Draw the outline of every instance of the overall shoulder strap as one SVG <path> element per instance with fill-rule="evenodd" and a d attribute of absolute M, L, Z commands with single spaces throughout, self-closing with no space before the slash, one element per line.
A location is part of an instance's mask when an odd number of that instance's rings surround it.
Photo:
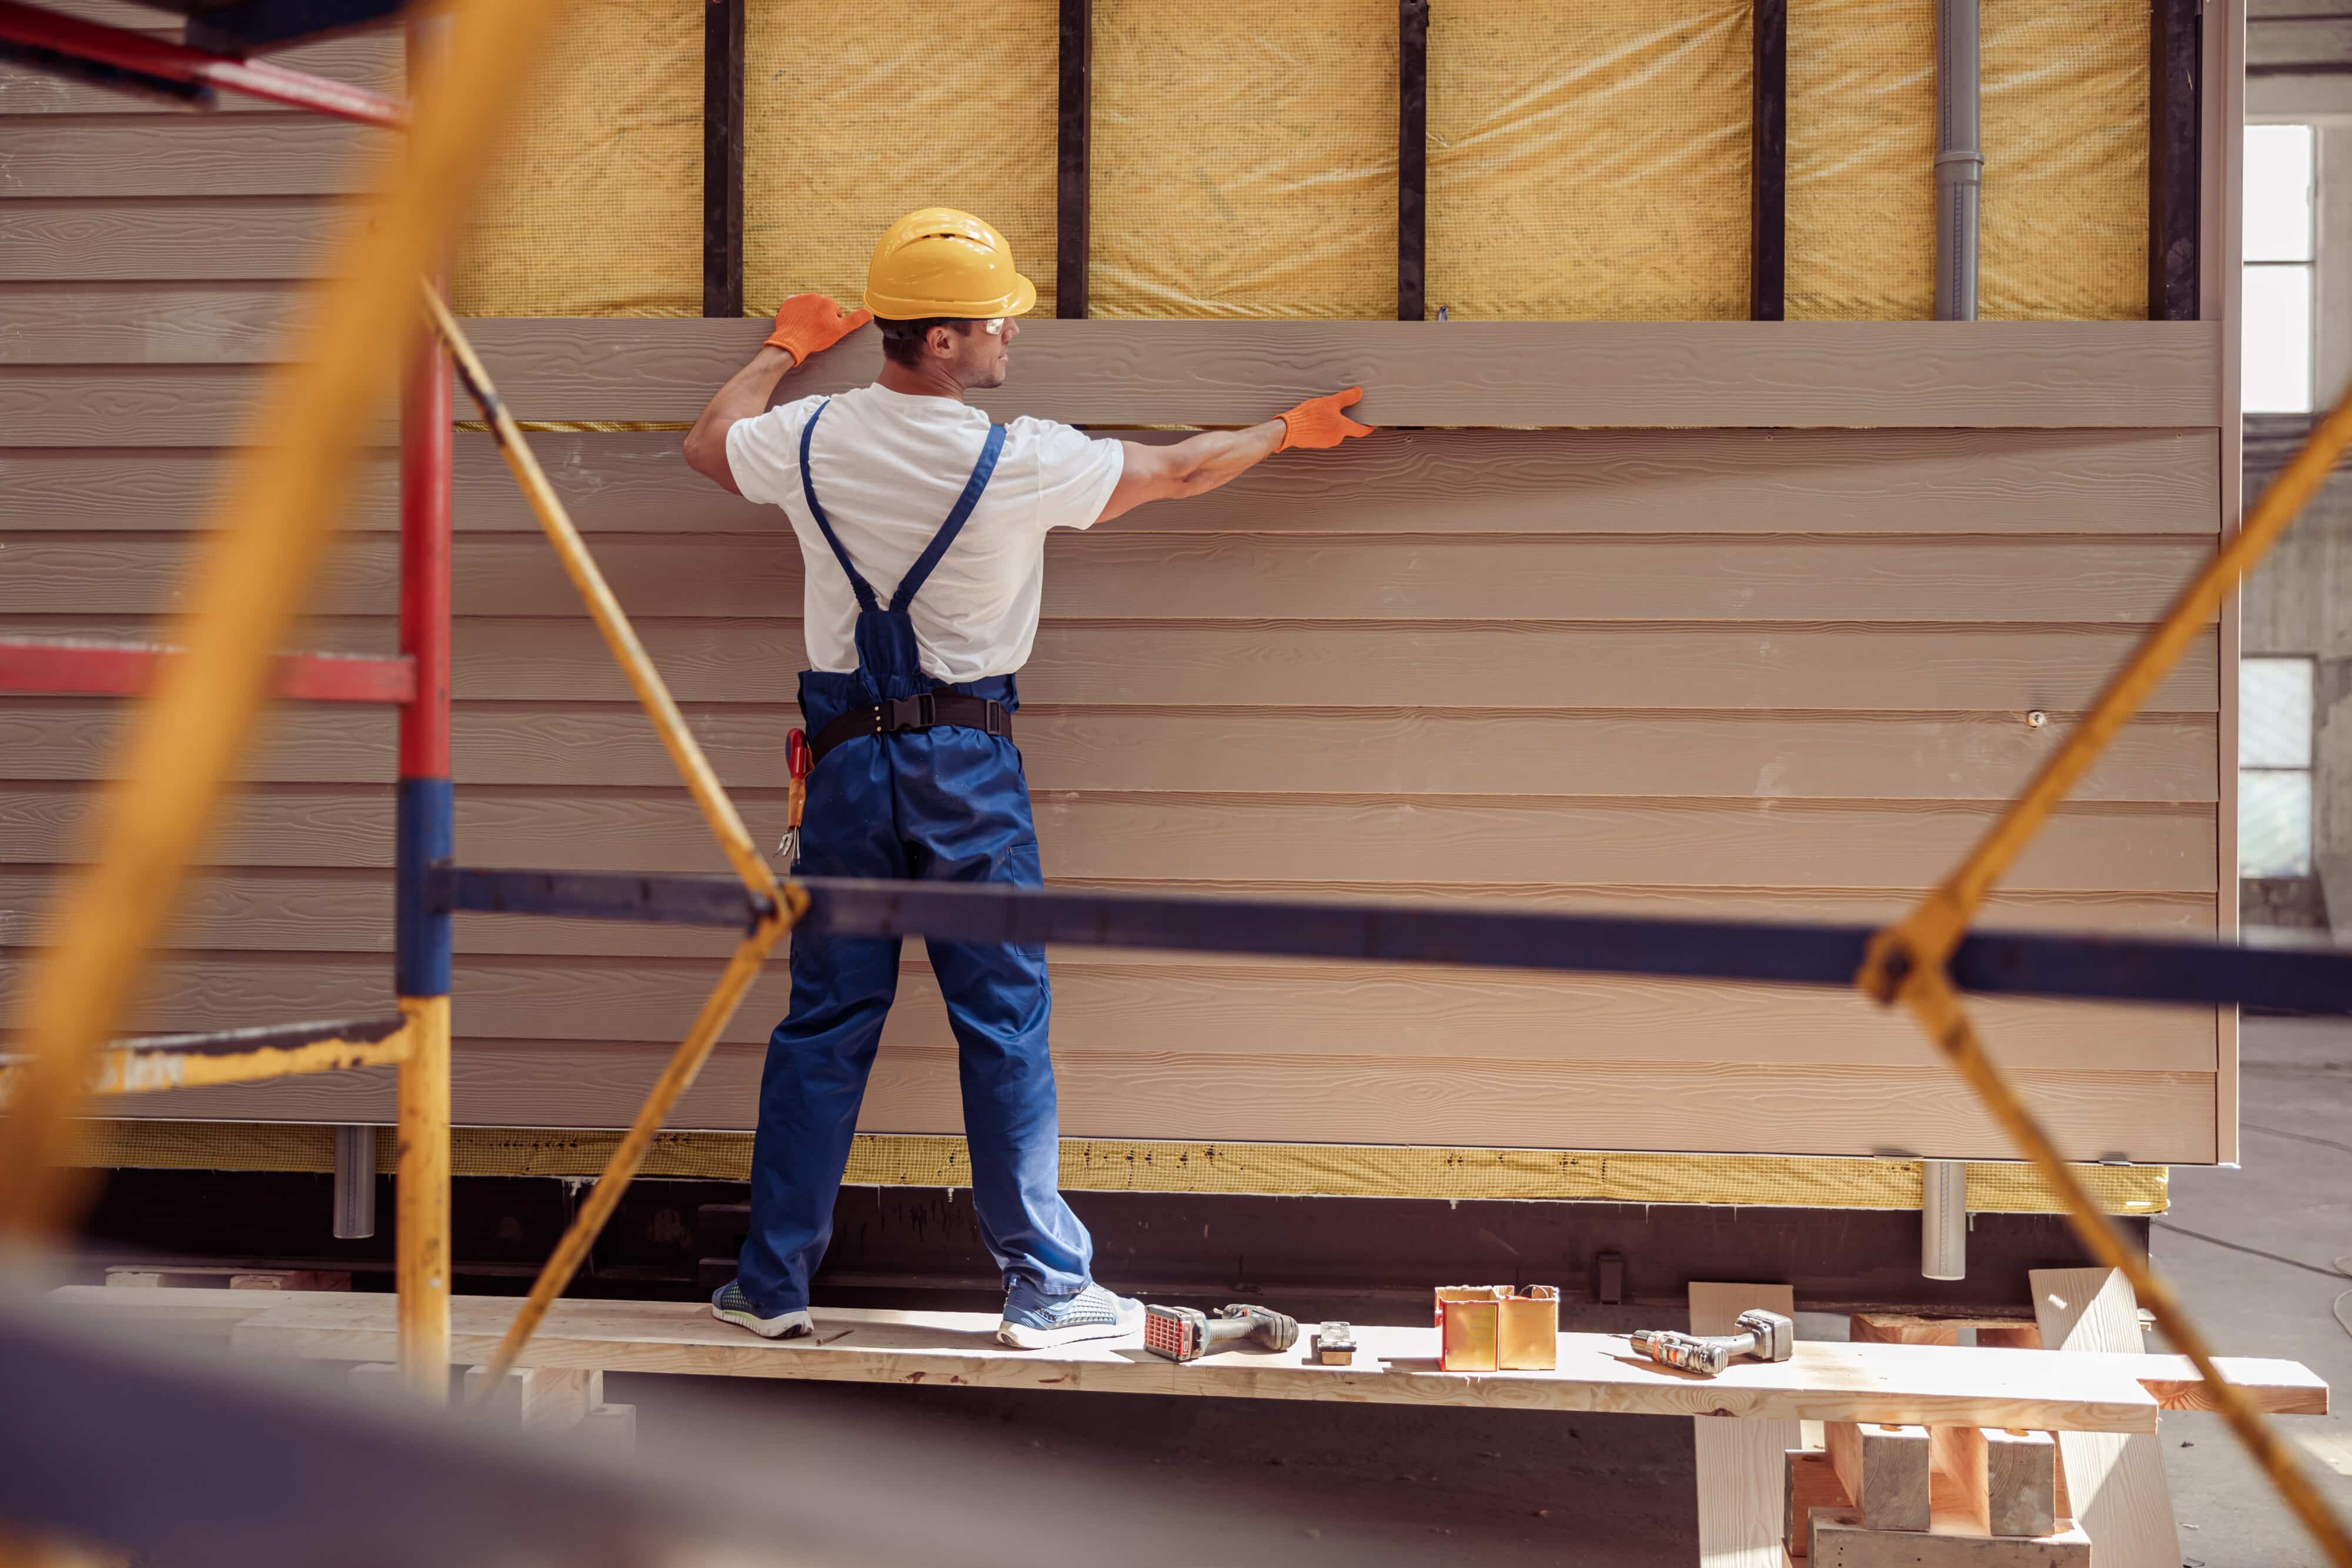
<path fill-rule="evenodd" d="M 812 516 L 845 573 L 861 610 L 873 611 L 878 607 L 875 592 L 856 570 L 818 500 L 810 470 L 813 434 L 819 419 L 829 405 L 829 400 L 814 412 L 804 424 L 800 444 L 800 468 L 805 500 Z"/>
<path fill-rule="evenodd" d="M 940 530 L 902 579 L 889 606 L 894 611 L 906 611 L 960 532 L 990 482 L 1007 434 L 1004 426 L 992 424 L 982 453 L 963 490 Z"/>

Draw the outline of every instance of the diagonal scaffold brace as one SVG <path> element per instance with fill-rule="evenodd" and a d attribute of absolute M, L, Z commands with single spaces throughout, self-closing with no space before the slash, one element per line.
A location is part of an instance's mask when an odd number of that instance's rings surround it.
<path fill-rule="evenodd" d="M 2130 1246 L 2069 1168 L 2056 1144 L 1989 1053 L 1947 968 L 1990 890 L 2169 672 L 2238 582 L 2287 528 L 2352 444 L 2352 387 L 2348 389 L 2264 492 L 2241 528 L 2183 588 L 2163 618 L 2108 683 L 2084 720 L 1956 870 L 1906 918 L 1873 937 L 1855 983 L 1880 1003 L 1904 1006 L 2061 1198 L 2079 1239 L 2099 1262 L 2122 1271 L 2170 1341 L 2196 1364 L 2223 1417 L 2336 1568 L 2352 1568 L 2352 1538 L 2253 1404 L 2221 1375 L 2206 1337 L 2189 1318 L 2171 1287 Z"/>
<path fill-rule="evenodd" d="M 749 895 L 755 916 L 708 998 L 551 1257 L 491 1360 L 476 1398 L 487 1397 L 522 1353 L 553 1302 L 567 1288 L 637 1172 L 677 1100 L 690 1086 L 775 946 L 808 907 L 807 895 L 796 887 L 780 886 L 579 533 L 466 336 L 428 279 L 421 281 L 425 313 L 452 357 L 457 379 L 486 420 L 506 462 L 695 801 Z"/>

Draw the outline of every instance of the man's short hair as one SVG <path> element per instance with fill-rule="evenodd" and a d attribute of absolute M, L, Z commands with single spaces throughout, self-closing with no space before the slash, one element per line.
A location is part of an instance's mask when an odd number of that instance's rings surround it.
<path fill-rule="evenodd" d="M 926 318 L 908 320 L 877 319 L 876 323 L 882 332 L 884 352 L 887 359 L 902 365 L 916 366 L 921 362 L 923 346 L 931 329 L 942 326 L 961 328 L 968 323 L 969 318 Z"/>

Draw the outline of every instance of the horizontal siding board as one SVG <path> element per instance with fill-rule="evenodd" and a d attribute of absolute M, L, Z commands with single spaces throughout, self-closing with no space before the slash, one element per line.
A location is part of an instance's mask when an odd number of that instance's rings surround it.
<path fill-rule="evenodd" d="M 305 196 L 120 198 L 76 197 L 8 200 L 0 215 L 0 281 L 24 282 L 222 280 L 226 281 L 310 279 L 325 275 L 331 241 L 357 219 L 323 198 Z"/>
<path fill-rule="evenodd" d="M 1055 1051 L 1138 1056 L 1168 1051 L 1233 1061 L 1272 1049 L 1289 1056 L 1381 1059 L 1391 1071 L 1441 1074 L 1458 1058 L 1528 1062 L 1639 1055 L 1658 1061 L 1718 1061 L 1733 1040 L 1740 1059 L 1780 1065 L 1911 1066 L 1926 1054 L 1912 1020 L 1856 993 L 1596 977 L 1530 976 L 1422 967 L 1170 961 L 1140 965 L 1065 952 L 1054 967 Z M 559 1037 L 652 1045 L 684 1032 L 726 961 L 467 957 L 456 967 L 452 1008 L 468 1039 Z M 216 1029 L 362 1009 L 389 984 L 383 960 L 221 954 L 163 963 L 150 972 L 135 1028 L 157 1031 Z M 2010 1067 L 2211 1072 L 2215 1048 L 2210 1010 L 1990 999 L 1972 1003 L 1991 1050 Z M 919 951 L 909 951 L 882 1040 L 886 1049 L 952 1051 L 957 1044 L 936 982 Z M 790 975 L 781 962 L 764 970 L 721 1038 L 733 1046 L 761 1046 L 789 1005 Z M 22 995 L 23 965 L 0 961 L 0 1004 L 13 1012 Z"/>
<path fill-rule="evenodd" d="M 2156 619 L 2212 548 L 2199 538 L 1836 539 L 1480 536 L 1444 542 L 1391 536 L 1302 538 L 1131 534 L 1094 538 L 1073 535 L 1049 542 L 1044 612 L 1057 618 L 1155 620 L 1217 619 L 1991 622 L 2146 622 Z M 799 603 L 803 585 L 799 551 L 760 541 L 627 536 L 601 539 L 595 556 L 625 608 L 635 615 L 754 618 Z M 0 581 L 0 613 L 149 613 L 183 570 L 184 540 L 166 536 L 26 536 L 10 545 Z M 575 615 L 579 597 L 550 550 L 537 539 L 493 537 L 468 542 L 454 583 L 458 615 Z M 312 610 L 331 614 L 382 612 L 396 588 L 396 540 L 359 535 L 343 541 L 313 594 Z"/>
<path fill-rule="evenodd" d="M 1095 424 L 1250 424 L 1334 387 L 1364 386 L 1360 415 L 1371 424 L 1553 426 L 2218 426 L 2221 330 L 2218 322 L 1469 322 L 1465 323 L 1039 319 L 1024 322 L 1007 385 L 972 400 L 1000 419 L 1025 413 Z M 735 319 L 655 320 L 509 319 L 479 320 L 468 329 L 517 417 L 550 420 L 691 420 L 757 349 L 765 326 Z M 868 328 L 786 380 L 784 397 L 836 392 L 871 381 L 879 369 L 879 334 Z M 1301 466 L 1344 473 L 1351 453 L 1295 458 Z"/>
<path fill-rule="evenodd" d="M 2050 712 L 2084 710 L 2144 634 L 2138 626 L 1724 624 L 1251 622 L 1140 622 L 1045 621 L 1020 681 L 1024 701 L 1041 704 L 1403 706 L 1440 706 L 1470 699 L 1503 707 Z M 467 617 L 456 622 L 457 692 L 462 701 L 632 701 L 625 680 L 586 620 Z M 799 621 L 637 619 L 636 631 L 679 701 L 791 703 L 805 656 Z M 2149 701 L 2152 712 L 2214 712 L 2218 703 L 2215 632 L 2200 635 Z M 135 616 L 0 615 L 0 635 L 152 639 L 156 624 Z M 298 646 L 334 652 L 392 653 L 397 628 L 389 616 L 314 618 L 293 639 Z"/>
<path fill-rule="evenodd" d="M 1598 883 L 1915 888 L 1937 881 L 1996 819 L 1994 803 L 1637 802 L 1291 796 L 1104 795 L 1042 792 L 1034 802 L 1048 876 L 1074 878 L 1396 883 Z M 725 863 L 682 790 L 605 789 L 559 794 L 481 786 L 457 793 L 457 854 L 463 862 L 575 870 L 723 872 Z M 2212 808 L 2086 804 L 2062 808 L 2004 882 L 2026 890 L 2211 893 L 2218 852 Z M 390 785 L 374 789 L 327 785 L 258 786 L 242 797 L 206 863 L 264 866 L 379 866 L 389 862 Z M 26 782 L 0 797 L 0 862 L 51 862 L 77 854 L 89 794 L 77 785 Z M 735 792 L 755 836 L 782 829 L 782 790 Z"/>
<path fill-rule="evenodd" d="M 2213 534 L 2218 512 L 2218 435 L 2210 430 L 1648 431 L 1430 430 L 1397 433 L 1353 449 L 1344 485 L 1323 465 L 1269 462 L 1209 496 L 1139 510 L 1101 526 L 1101 531 L 1444 535 L 1483 533 Z M 1 294 L 0 361 L 35 365 L 65 360 L 194 362 L 206 352 L 263 353 L 276 340 L 268 328 L 291 298 L 283 290 L 243 286 L 40 288 Z M 792 535 L 783 512 L 730 494 L 687 468 L 675 432 L 539 433 L 529 440 L 577 525 L 585 531 Z M 187 526 L 215 482 L 219 454 L 203 448 L 0 450 L 16 529 L 161 528 Z M 456 517 L 461 531 L 537 533 L 540 525 L 487 434 L 457 436 Z M 396 480 L 389 459 L 370 465 L 346 525 L 376 531 L 397 528 Z M 23 306 L 62 297 L 69 307 L 27 320 Z"/>
<path fill-rule="evenodd" d="M 1247 1074 L 1231 1072 L 1223 1059 L 1173 1054 L 1144 1059 L 1068 1052 L 1056 1064 L 1065 1136 L 1399 1144 L 1545 1148 L 1688 1149 L 1694 1128 L 1717 1129 L 1745 1152 L 1868 1155 L 1894 1146 L 1924 1155 L 1990 1157 L 2008 1145 L 1967 1087 L 1941 1067 L 1798 1069 L 1732 1061 L 1697 1063 L 1588 1061 L 1543 1066 L 1469 1060 L 1449 1062 L 1443 1073 L 1391 1073 L 1375 1063 L 1265 1054 Z M 583 1049 L 569 1041 L 502 1048 L 460 1036 L 453 1063 L 455 1116 L 462 1125 L 572 1127 L 624 1125 L 666 1052 L 646 1048 Z M 2014 1081 L 2069 1156 L 2197 1164 L 2213 1159 L 2213 1079 L 2211 1073 L 2023 1071 Z M 393 1072 L 382 1070 L 142 1098 L 142 1113 L 198 1119 L 391 1120 Z M 881 1055 L 867 1090 L 859 1128 L 867 1133 L 958 1133 L 961 1125 L 953 1061 L 948 1054 L 897 1051 Z M 671 1126 L 740 1131 L 752 1125 L 761 1054 L 757 1049 L 721 1048 L 681 1102 Z"/>
<path fill-rule="evenodd" d="M 233 444 L 244 432 L 265 378 L 259 368 L 208 365 L 151 365 L 135 367 L 16 367 L 0 380 L 0 430 L 10 444 L 29 446 L 196 446 L 213 448 Z M 367 437 L 374 445 L 389 447 L 396 444 L 396 432 L 388 415 Z"/>
<path fill-rule="evenodd" d="M 50 114 L 193 116 L 196 112 L 172 101 L 145 95 L 106 89 L 9 62 L 0 62 L 0 117 Z M 404 91 L 404 48 L 398 32 L 373 31 L 314 40 L 269 53 L 266 57 L 274 65 L 396 97 Z M 215 113 L 283 112 L 286 106 L 225 89 L 216 92 Z M 136 30 L 176 43 L 183 30 L 175 27 L 156 28 L 157 15 L 150 11 Z M 0 125 L 0 138 L 10 129 Z M 191 130 L 204 135 L 207 128 Z"/>
<path fill-rule="evenodd" d="M 1924 896 L 1927 889 L 1875 891 L 1819 889 L 1568 887 L 1432 883 L 1385 886 L 1308 882 L 1234 883 L 1076 882 L 1057 878 L 1057 887 L 1343 902 L 1441 902 L 1608 912 L 1670 917 L 1710 916 L 1877 925 L 1897 919 Z M 165 946 L 178 950 L 389 955 L 393 941 L 390 873 L 382 871 L 248 868 L 202 875 L 190 883 Z M 735 941 L 727 932 L 688 927 L 468 913 L 457 915 L 457 950 L 467 960 L 499 956 L 609 957 L 628 960 L 724 955 Z M 1983 929 L 2143 931 L 2187 937 L 2212 935 L 2215 915 L 2210 894 L 2007 894 L 1996 891 L 1979 921 Z M 62 883 L 55 866 L 0 865 L 0 948 L 30 946 Z M 1121 955 L 1122 963 L 1200 963 L 1198 956 L 1135 950 Z"/>
<path fill-rule="evenodd" d="M 1599 714 L 1499 710 L 1089 708 L 1058 706 L 1024 711 L 1017 737 L 1034 789 L 1748 798 L 2008 800 L 2064 741 L 2071 725 L 2029 726 L 2021 716 Z M 581 788 L 669 784 L 677 775 L 647 720 L 635 705 L 460 704 L 452 723 L 457 783 Z M 2128 727 L 2074 794 L 2074 799 L 2211 802 L 2217 798 L 2215 724 L 2210 717 L 2147 720 Z M 104 776 L 121 731 L 122 706 L 100 699 L 0 699 L 0 753 L 15 779 L 93 780 Z M 382 711 L 325 707 L 286 718 L 240 777 L 282 782 L 375 782 L 392 768 L 394 725 Z M 687 718 L 724 785 L 751 789 L 778 781 L 783 734 L 801 720 L 795 708 L 740 704 L 688 708 Z"/>
<path fill-rule="evenodd" d="M 393 133 L 299 110 L 280 110 L 205 120 L 199 134 L 168 116 L 120 114 L 27 116 L 0 125 L 0 197 L 155 197 L 337 194 L 366 190 Z"/>
<path fill-rule="evenodd" d="M 0 365 L 209 364 L 241 361 L 282 345 L 284 329 L 299 318 L 299 293 L 292 287 L 237 283 L 187 284 L 163 290 L 145 284 L 0 285 Z"/>

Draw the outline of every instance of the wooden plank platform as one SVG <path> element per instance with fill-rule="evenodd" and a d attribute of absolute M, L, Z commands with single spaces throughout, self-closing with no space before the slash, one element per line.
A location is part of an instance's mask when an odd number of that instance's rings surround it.
<path fill-rule="evenodd" d="M 1040 1353 L 1012 1351 L 995 1343 L 991 1314 L 823 1310 L 815 1343 L 764 1342 L 710 1318 L 700 1304 L 560 1301 L 522 1359 L 524 1364 L 613 1371 L 1562 1410 L 2011 1427 L 2044 1430 L 2153 1432 L 2161 1405 L 2139 1382 L 2143 1374 L 2167 1381 L 2179 1399 L 2179 1358 L 2081 1356 L 2054 1353 L 1822 1343 L 1801 1343 L 1790 1363 L 1739 1364 L 1713 1380 L 1674 1372 L 1633 1354 L 1623 1335 L 1562 1333 L 1558 1371 L 1469 1375 L 1439 1372 L 1433 1328 L 1360 1327 L 1359 1364 L 1339 1369 L 1307 1364 L 1303 1347 L 1280 1354 L 1232 1353 L 1178 1366 L 1120 1341 Z M 321 1294 L 286 1300 L 236 1324 L 234 1343 L 242 1352 L 331 1360 L 387 1360 L 394 1351 L 394 1298 L 382 1294 Z M 2223 1368 L 2273 1409 L 2325 1408 L 2325 1386 L 2297 1364 L 2238 1361 Z M 453 1301 L 453 1362 L 486 1362 L 516 1308 L 512 1299 L 461 1297 Z M 58 1292 L 68 1304 L 100 1310 L 133 1292 L 83 1289 Z"/>

